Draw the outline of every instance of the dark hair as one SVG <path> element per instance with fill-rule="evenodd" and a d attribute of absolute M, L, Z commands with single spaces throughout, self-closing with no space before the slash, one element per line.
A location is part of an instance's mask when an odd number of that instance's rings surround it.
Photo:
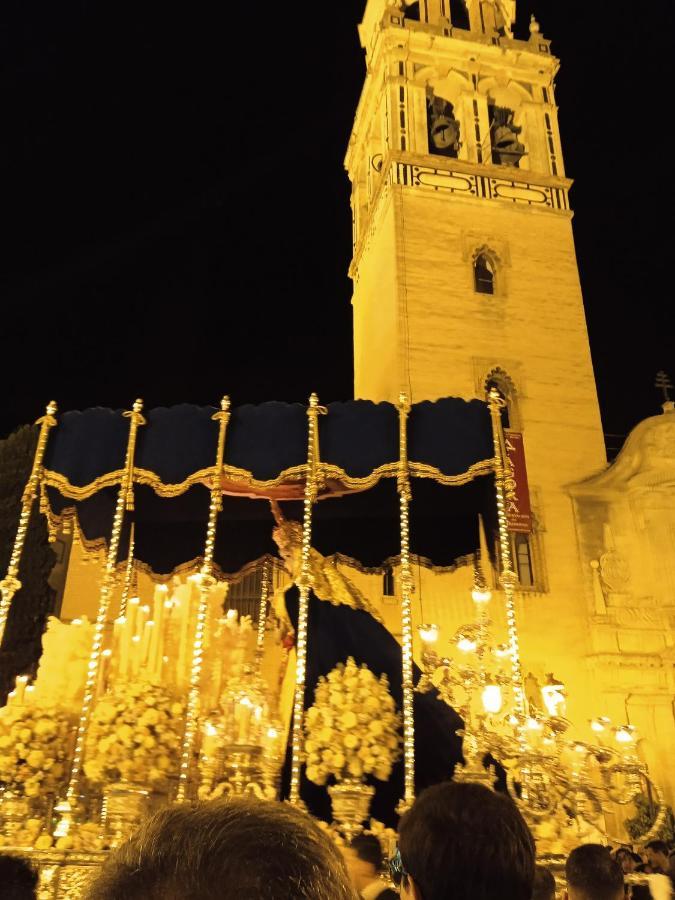
<path fill-rule="evenodd" d="M 535 872 L 532 896 L 532 900 L 555 900 L 556 885 L 554 877 L 548 869 L 540 865 L 535 865 Z"/>
<path fill-rule="evenodd" d="M 614 900 L 618 896 L 623 896 L 624 878 L 620 863 L 610 855 L 608 848 L 599 844 L 585 844 L 574 849 L 568 856 L 565 866 L 567 885 L 591 900 Z"/>
<path fill-rule="evenodd" d="M 512 799 L 506 795 L 493 792 L 480 784 L 445 782 L 428 788 L 421 793 L 409 811 L 404 814 L 399 825 L 399 846 L 403 868 L 414 880 L 424 900 L 492 900 L 498 896 L 501 900 L 531 900 L 535 863 L 535 847 L 530 831 Z"/>
<path fill-rule="evenodd" d="M 378 873 L 381 871 L 383 864 L 383 854 L 381 844 L 375 835 L 369 834 L 359 834 L 351 842 L 350 846 L 354 851 L 359 859 L 372 865 Z"/>
<path fill-rule="evenodd" d="M 285 803 L 238 798 L 211 802 L 180 805 L 164 809 L 147 821 L 134 836 L 110 855 L 89 893 L 90 900 L 242 900 L 249 898 L 260 900 L 356 900 L 342 856 L 333 841 L 308 815 Z"/>
<path fill-rule="evenodd" d="M 26 860 L 20 857 L 6 854 L 0 854 L 0 894 L 4 900 L 35 900 L 37 894 L 38 874 L 34 867 Z"/>
<path fill-rule="evenodd" d="M 667 856 L 669 853 L 667 844 L 661 840 L 655 839 L 645 844 L 645 849 L 651 849 L 658 853 L 661 853 Z"/>

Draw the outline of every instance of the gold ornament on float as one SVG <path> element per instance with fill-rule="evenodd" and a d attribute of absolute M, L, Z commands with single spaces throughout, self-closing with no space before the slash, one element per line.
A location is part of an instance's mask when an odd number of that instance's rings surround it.
<path fill-rule="evenodd" d="M 337 783 L 328 788 L 333 804 L 333 816 L 344 834 L 349 837 L 359 832 L 367 816 L 374 789 L 363 782 L 369 775 L 381 781 L 388 781 L 394 762 L 400 757 L 400 738 L 401 719 L 389 690 L 388 678 L 384 674 L 377 678 L 366 665 L 357 666 L 351 656 L 345 663 L 340 663 L 326 676 L 320 677 L 315 692 L 315 701 L 305 714 L 305 737 L 306 777 L 315 784 L 325 785 L 331 777 Z"/>

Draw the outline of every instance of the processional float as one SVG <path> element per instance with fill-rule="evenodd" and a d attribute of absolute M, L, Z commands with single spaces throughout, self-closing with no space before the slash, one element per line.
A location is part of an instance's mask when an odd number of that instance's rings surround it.
<path fill-rule="evenodd" d="M 37 500 L 53 534 L 69 521 L 85 546 L 106 546 L 96 620 L 71 624 L 88 646 L 76 711 L 44 699 L 40 673 L 33 685 L 21 674 L 0 715 L 10 745 L 21 748 L 14 771 L 0 766 L 5 843 L 36 858 L 57 897 L 76 893 L 106 852 L 158 804 L 239 793 L 286 799 L 330 820 L 329 793 L 336 832 L 348 838 L 362 830 L 371 805 L 387 825 L 414 801 L 416 784 L 451 776 L 495 784 L 495 770 L 540 838 L 541 852 L 563 851 L 564 842 L 602 833 L 606 804 L 629 804 L 643 788 L 647 772 L 637 758 L 631 727 L 594 719 L 595 742 L 568 739 L 562 684 L 543 687 L 541 710 L 527 700 L 523 686 L 506 504 L 513 486 L 500 415 L 501 397 L 493 390 L 486 403 L 450 398 L 411 406 L 403 395 L 398 405 L 357 401 L 321 407 L 313 394 L 307 407 L 276 403 L 231 410 L 227 397 L 218 409 L 183 406 L 144 412 L 140 399 L 125 413 L 99 408 L 57 416 L 52 402 L 43 416 L 7 575 L 0 584 L 0 641 L 13 603 L 21 604 L 20 564 L 28 523 Z M 473 560 L 476 621 L 461 628 L 454 642 L 460 661 L 436 653 L 437 626 L 420 625 L 422 673 L 413 664 L 412 559 L 439 568 Z M 273 583 L 284 568 L 295 582 L 285 596 L 295 655 L 286 766 L 279 709 L 260 673 Z M 339 569 L 343 562 L 374 572 L 395 566 L 400 586 L 400 645 L 372 614 L 366 599 Z M 228 582 L 257 564 L 264 572 L 256 624 L 222 608 Z M 507 641 L 493 645 L 487 607 L 492 597 L 481 570 L 491 561 L 478 521 L 496 535 L 500 593 L 506 608 Z M 156 583 L 152 609 L 133 593 L 137 571 L 151 572 Z M 416 729 L 424 726 L 433 740 L 416 741 Z M 664 808 L 660 803 L 652 833 L 660 828 Z M 445 753 L 441 770 L 430 761 Z M 613 733 L 616 747 L 601 738 Z"/>

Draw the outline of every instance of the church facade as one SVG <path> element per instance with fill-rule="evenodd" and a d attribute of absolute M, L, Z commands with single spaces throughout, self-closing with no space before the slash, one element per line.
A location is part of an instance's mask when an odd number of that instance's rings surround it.
<path fill-rule="evenodd" d="M 523 453 L 527 482 L 526 513 L 512 531 L 512 551 L 519 579 L 518 612 L 524 670 L 541 685 L 550 672 L 567 686 L 569 716 L 582 734 L 592 716 L 608 715 L 615 724 L 637 725 L 641 752 L 671 801 L 675 798 L 675 776 L 666 759 L 675 742 L 674 694 L 675 598 L 675 474 L 672 456 L 672 403 L 663 416 L 641 424 L 608 470 L 575 253 L 569 195 L 555 101 L 555 78 L 560 65 L 534 18 L 527 41 L 513 38 L 515 4 L 486 0 L 454 5 L 448 0 L 425 0 L 411 6 L 369 0 L 358 32 L 366 55 L 367 73 L 344 161 L 352 184 L 355 397 L 395 402 L 402 391 L 415 403 L 450 395 L 481 399 L 495 385 L 506 401 L 504 424 Z M 468 572 L 436 576 L 419 568 L 416 601 L 420 621 L 435 621 L 447 638 L 470 614 Z"/>

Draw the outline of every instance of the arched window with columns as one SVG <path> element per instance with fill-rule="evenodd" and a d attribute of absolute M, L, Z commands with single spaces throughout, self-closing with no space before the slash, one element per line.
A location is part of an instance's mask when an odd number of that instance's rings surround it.
<path fill-rule="evenodd" d="M 487 251 L 483 249 L 476 253 L 473 260 L 474 288 L 477 293 L 492 294 L 496 294 L 496 266 L 494 256 Z"/>
<path fill-rule="evenodd" d="M 501 412 L 502 426 L 503 428 L 522 432 L 522 423 L 518 400 L 518 392 L 512 379 L 504 369 L 497 366 L 487 374 L 484 384 L 485 395 L 487 396 L 491 388 L 495 388 L 504 402 Z"/>

